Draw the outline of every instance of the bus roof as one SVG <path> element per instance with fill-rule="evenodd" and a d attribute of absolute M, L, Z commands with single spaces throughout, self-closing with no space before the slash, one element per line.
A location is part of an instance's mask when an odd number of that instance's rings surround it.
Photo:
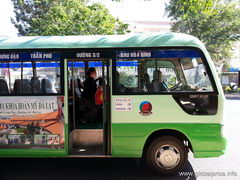
<path fill-rule="evenodd" d="M 165 34 L 140 34 L 130 35 L 132 34 L 124 35 L 105 35 L 83 36 L 34 36 L 12 37 L 0 37 L 0 49 L 33 49 L 64 48 L 111 48 L 134 47 L 185 47 L 183 46 L 190 47 L 197 47 L 202 48 L 205 46 L 198 39 L 192 36 L 186 34 L 178 33 L 167 33 Z"/>

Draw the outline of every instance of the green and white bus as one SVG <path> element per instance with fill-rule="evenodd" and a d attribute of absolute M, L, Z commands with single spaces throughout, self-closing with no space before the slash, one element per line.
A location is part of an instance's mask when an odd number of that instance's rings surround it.
<path fill-rule="evenodd" d="M 170 33 L 155 35 L 120 35 L 98 36 L 52 36 L 30 37 L 0 37 L 0 157 L 118 157 L 143 158 L 149 167 L 163 174 L 170 174 L 175 173 L 181 169 L 187 160 L 189 149 L 193 154 L 195 158 L 217 157 L 225 153 L 226 141 L 222 135 L 223 127 L 222 123 L 224 102 L 225 98 L 213 63 L 203 44 L 196 38 L 185 34 Z M 96 105 L 97 117 L 83 124 L 81 120 L 90 111 L 82 99 L 86 71 L 91 67 L 95 67 L 97 73 L 97 77 L 101 77 L 103 105 Z M 100 81 L 95 83 L 100 85 Z"/>

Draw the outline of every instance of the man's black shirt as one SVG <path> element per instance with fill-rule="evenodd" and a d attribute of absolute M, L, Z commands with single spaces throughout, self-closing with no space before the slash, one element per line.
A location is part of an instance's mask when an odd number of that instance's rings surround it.
<path fill-rule="evenodd" d="M 85 80 L 84 85 L 84 87 L 82 95 L 82 97 L 88 100 L 92 103 L 95 104 L 95 94 L 97 90 L 97 87 L 96 82 L 93 78 L 89 77 Z"/>

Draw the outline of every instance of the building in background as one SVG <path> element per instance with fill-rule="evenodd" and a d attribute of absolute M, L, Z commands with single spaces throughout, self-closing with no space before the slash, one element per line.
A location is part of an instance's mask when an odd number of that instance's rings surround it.
<path fill-rule="evenodd" d="M 165 15 L 165 3 L 169 3 L 169 0 L 130 0 L 132 1 L 126 0 L 117 1 L 107 0 L 104 1 L 96 0 L 102 3 L 108 8 L 110 12 L 114 17 L 118 18 L 125 23 L 129 24 L 129 30 L 133 33 L 165 33 L 170 32 L 171 22 L 169 18 Z"/>
<path fill-rule="evenodd" d="M 166 21 L 141 21 L 138 20 L 134 21 L 125 21 L 125 23 L 129 24 L 129 29 L 131 32 L 132 33 L 164 33 L 171 32 L 170 27 L 171 29 L 171 26 L 170 21 L 164 20 Z"/>

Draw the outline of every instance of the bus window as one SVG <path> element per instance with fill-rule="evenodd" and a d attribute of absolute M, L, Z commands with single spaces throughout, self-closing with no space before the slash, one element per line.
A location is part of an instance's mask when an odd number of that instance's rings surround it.
<path fill-rule="evenodd" d="M 0 90 L 0 94 L 43 94 L 60 93 L 60 62 L 51 61 L 49 62 L 43 61 L 45 62 L 25 62 L 16 61 L 12 62 L 7 62 L 1 63 L 0 78 L 0 83 L 2 84 Z"/>
<path fill-rule="evenodd" d="M 116 86 L 120 87 L 115 89 L 124 93 L 149 93 L 168 92 L 172 87 L 176 85 L 177 81 L 177 76 L 175 72 L 175 68 L 173 64 L 165 59 L 153 59 L 155 60 L 147 59 L 142 59 L 140 60 L 127 61 L 121 60 L 122 61 L 117 61 L 116 68 L 117 73 L 116 78 Z"/>
<path fill-rule="evenodd" d="M 149 94 L 154 93 L 196 92 L 213 92 L 213 87 L 203 62 L 201 56 L 197 51 L 193 50 L 176 50 L 173 49 L 169 50 L 147 51 L 139 51 L 142 52 L 147 52 L 151 56 L 147 58 L 134 58 L 130 57 L 131 54 L 137 54 L 138 51 L 135 52 L 129 51 L 129 56 L 121 58 L 121 50 L 116 62 L 116 70 L 115 87 L 113 87 L 113 92 L 119 94 L 140 94 L 145 93 Z M 153 56 L 154 58 L 150 57 Z"/>
<path fill-rule="evenodd" d="M 52 61 L 48 62 L 37 62 L 36 65 L 36 78 L 40 78 L 39 79 L 41 82 L 41 92 L 45 94 L 50 93 L 60 93 L 61 86 L 60 85 L 60 62 Z"/>
<path fill-rule="evenodd" d="M 116 80 L 116 89 L 117 89 L 123 93 L 132 92 L 137 92 L 139 91 L 138 86 L 138 72 L 139 66 L 138 68 L 139 62 L 136 60 L 132 61 L 118 61 L 117 64 L 116 71 L 117 69 Z"/>

